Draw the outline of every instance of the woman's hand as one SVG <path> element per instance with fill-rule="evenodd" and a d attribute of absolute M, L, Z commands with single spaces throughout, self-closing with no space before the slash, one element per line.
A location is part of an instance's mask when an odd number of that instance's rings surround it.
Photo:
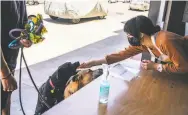
<path fill-rule="evenodd" d="M 97 66 L 96 61 L 88 61 L 90 62 L 83 63 L 77 68 L 89 68 L 95 66 L 96 64 Z"/>
<path fill-rule="evenodd" d="M 90 68 L 94 66 L 105 64 L 107 64 L 107 62 L 105 58 L 103 59 L 90 61 L 85 63 L 83 63 L 77 68 Z"/>
<path fill-rule="evenodd" d="M 147 70 L 157 70 L 157 68 L 158 64 L 153 62 L 149 60 L 143 60 L 141 63 L 141 67 Z"/>
<path fill-rule="evenodd" d="M 32 44 L 33 43 L 29 40 L 25 39 L 21 39 L 20 42 L 23 46 L 27 48 L 31 46 Z"/>
<path fill-rule="evenodd" d="M 17 83 L 14 77 L 12 75 L 6 78 L 1 80 L 4 92 L 5 91 L 9 91 L 7 92 L 12 91 L 13 91 L 17 89 Z"/>

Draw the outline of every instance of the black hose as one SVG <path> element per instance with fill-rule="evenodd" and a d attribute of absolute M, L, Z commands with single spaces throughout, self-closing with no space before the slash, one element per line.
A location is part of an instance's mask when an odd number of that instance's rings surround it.
<path fill-rule="evenodd" d="M 21 81 L 22 67 L 21 69 L 22 65 L 22 58 L 23 58 L 27 71 L 32 82 L 39 95 L 40 99 L 41 97 L 42 103 L 44 103 L 47 108 L 49 109 L 50 107 L 46 101 L 44 99 L 38 89 L 33 79 L 29 69 L 26 61 L 25 58 L 23 51 L 23 47 L 22 46 L 21 51 L 20 64 L 20 66 L 19 70 L 20 68 L 19 73 L 19 99 L 21 108 L 23 115 L 26 115 L 24 110 L 23 107 L 22 101 L 21 88 Z"/>
<path fill-rule="evenodd" d="M 22 53 L 21 51 L 23 59 L 28 73 L 31 80 L 34 86 L 38 93 L 40 98 L 41 98 L 42 102 L 43 103 L 44 103 L 47 108 L 50 109 L 50 107 L 46 101 L 44 99 L 39 91 L 39 90 L 36 85 L 31 74 L 30 70 L 29 69 L 26 61 L 25 58 L 23 51 L 22 49 Z"/>
<path fill-rule="evenodd" d="M 21 108 L 23 115 L 26 115 L 24 110 L 23 107 L 22 103 L 22 99 L 21 96 L 22 98 L 21 91 L 21 77 L 22 71 L 21 67 L 22 65 L 22 61 L 23 53 L 21 53 L 20 61 L 20 65 L 19 76 L 19 99 Z M 21 48 L 21 52 L 23 52 L 23 48 Z"/>

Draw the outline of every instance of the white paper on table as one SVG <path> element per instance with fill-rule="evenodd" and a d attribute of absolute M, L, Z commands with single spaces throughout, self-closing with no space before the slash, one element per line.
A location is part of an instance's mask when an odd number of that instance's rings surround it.
<path fill-rule="evenodd" d="M 125 60 L 121 62 L 120 62 L 123 67 L 126 67 L 131 68 L 136 70 L 140 70 L 140 65 L 141 61 L 139 61 L 131 59 L 127 59 Z"/>
<path fill-rule="evenodd" d="M 139 70 L 123 66 L 122 64 L 118 64 L 114 65 L 114 66 L 110 68 L 110 75 L 113 77 L 119 78 L 123 80 L 130 81 L 134 78 L 138 76 L 137 75 L 139 71 Z"/>

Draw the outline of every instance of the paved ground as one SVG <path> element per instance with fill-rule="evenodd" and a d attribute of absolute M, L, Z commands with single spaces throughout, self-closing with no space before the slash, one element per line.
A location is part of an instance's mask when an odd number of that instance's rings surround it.
<path fill-rule="evenodd" d="M 94 59 L 102 58 L 107 54 L 118 51 L 129 45 L 122 30 L 123 26 L 121 22 L 126 20 L 137 15 L 147 15 L 147 12 L 143 12 L 133 11 L 128 10 L 128 3 L 117 3 L 113 4 L 106 4 L 109 10 L 109 15 L 103 20 L 99 20 L 95 18 L 93 19 L 85 19 L 79 24 L 74 25 L 67 22 L 67 20 L 60 19 L 55 21 L 51 20 L 48 16 L 44 14 L 43 5 L 32 6 L 28 6 L 28 14 L 34 14 L 39 13 L 43 14 L 44 18 L 44 22 L 49 32 L 46 35 L 46 40 L 40 44 L 35 45 L 28 49 L 24 51 L 33 76 L 38 86 L 39 86 L 56 70 L 58 66 L 67 61 L 72 61 L 70 62 L 78 61 L 82 62 Z M 37 99 L 37 94 L 32 85 L 25 69 L 23 69 L 23 81 L 22 86 L 23 92 L 23 100 L 24 108 L 26 112 L 26 115 L 33 115 Z M 18 94 L 18 90 L 13 93 L 11 115 L 22 115 L 20 108 Z M 16 78 L 18 78 L 18 72 L 16 72 Z"/>

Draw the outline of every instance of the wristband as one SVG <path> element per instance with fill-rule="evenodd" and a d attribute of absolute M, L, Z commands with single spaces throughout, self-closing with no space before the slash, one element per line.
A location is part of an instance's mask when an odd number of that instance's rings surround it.
<path fill-rule="evenodd" d="M 5 79 L 9 78 L 12 74 L 12 72 L 10 72 L 6 77 L 2 77 L 1 79 Z"/>
<path fill-rule="evenodd" d="M 157 71 L 162 72 L 163 68 L 162 69 L 162 64 L 159 64 L 157 67 Z"/>

